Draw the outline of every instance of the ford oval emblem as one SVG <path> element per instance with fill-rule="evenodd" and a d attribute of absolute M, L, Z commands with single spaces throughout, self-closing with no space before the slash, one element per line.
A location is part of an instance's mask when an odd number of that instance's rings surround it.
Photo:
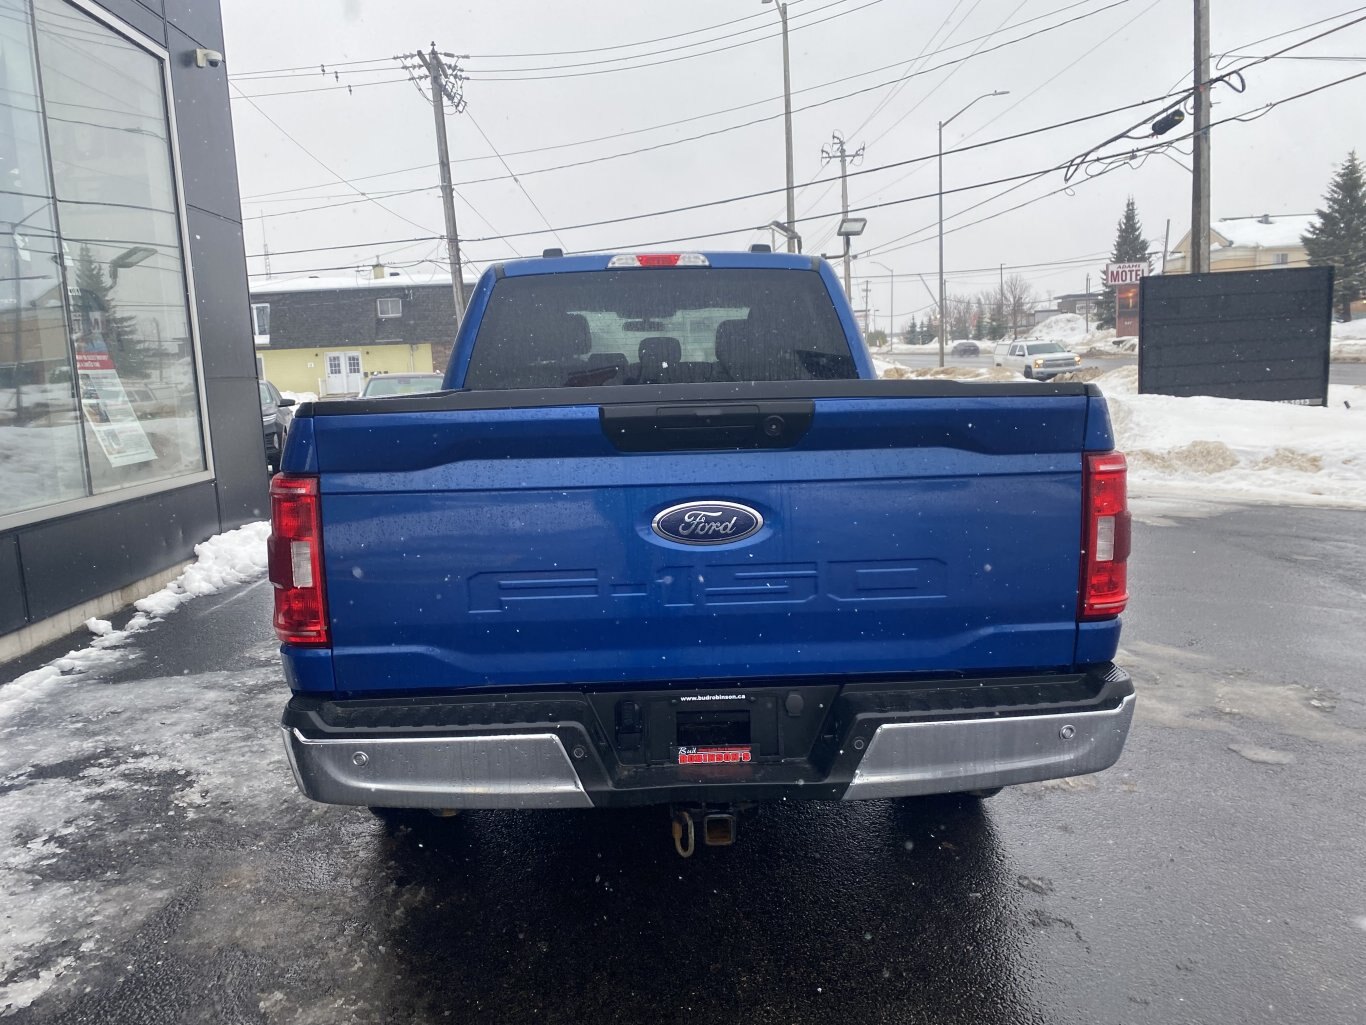
<path fill-rule="evenodd" d="M 764 523 L 762 515 L 756 509 L 736 503 L 721 501 L 709 502 L 695 501 L 672 506 L 655 515 L 651 529 L 662 538 L 689 545 L 719 545 L 733 543 L 751 537 L 761 529 Z"/>

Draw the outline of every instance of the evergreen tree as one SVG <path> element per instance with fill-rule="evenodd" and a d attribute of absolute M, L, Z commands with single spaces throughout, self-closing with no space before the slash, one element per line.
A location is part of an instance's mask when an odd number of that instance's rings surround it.
<path fill-rule="evenodd" d="M 1124 214 L 1118 223 L 1117 234 L 1109 262 L 1148 262 L 1148 241 L 1144 238 L 1141 224 L 1137 216 L 1133 197 L 1128 197 Z M 1105 284 L 1096 323 L 1099 328 L 1115 328 L 1116 295 L 1114 286 Z M 1102 267 L 1102 281 L 1105 271 Z"/>
<path fill-rule="evenodd" d="M 90 343 L 98 338 L 103 341 L 119 373 L 126 377 L 146 378 L 146 354 L 134 317 L 120 314 L 111 295 L 116 286 L 106 277 L 103 265 L 95 259 L 89 245 L 81 245 L 76 265 L 76 285 L 79 293 L 73 300 L 73 311 L 78 319 L 83 337 Z"/>
<path fill-rule="evenodd" d="M 1302 238 L 1311 265 L 1335 267 L 1333 303 L 1341 320 L 1351 320 L 1351 303 L 1366 297 L 1366 184 L 1361 163 L 1352 150 L 1330 184 L 1326 196 L 1326 207 L 1316 210 L 1317 220 Z"/>

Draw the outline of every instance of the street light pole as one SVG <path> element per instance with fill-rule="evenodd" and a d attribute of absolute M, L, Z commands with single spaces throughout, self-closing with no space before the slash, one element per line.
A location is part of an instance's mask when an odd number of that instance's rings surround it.
<path fill-rule="evenodd" d="M 994 91 L 976 97 L 948 119 L 938 122 L 938 247 L 939 269 L 939 367 L 945 366 L 945 348 L 947 327 L 946 292 L 944 271 L 943 154 L 943 129 L 977 102 L 986 98 L 1007 95 L 1009 91 Z"/>
<path fill-rule="evenodd" d="M 787 2 L 778 2 L 776 6 L 781 23 L 783 51 L 784 111 L 786 174 L 786 223 L 791 227 L 795 227 L 796 216 L 795 209 L 794 160 L 790 71 Z M 791 254 L 796 252 L 794 237 L 788 236 L 788 250 Z M 761 0 L 766 4 L 774 0 Z"/>
<path fill-rule="evenodd" d="M 889 346 L 895 342 L 895 313 L 894 296 L 895 274 L 890 267 L 878 261 L 870 260 L 869 262 L 887 271 L 889 276 L 889 319 L 888 340 Z"/>

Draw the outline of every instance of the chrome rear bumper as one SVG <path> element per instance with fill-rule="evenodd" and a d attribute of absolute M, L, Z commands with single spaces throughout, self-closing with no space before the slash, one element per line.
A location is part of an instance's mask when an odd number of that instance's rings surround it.
<path fill-rule="evenodd" d="M 1133 715 L 1135 698 L 1131 693 L 1116 709 L 1069 714 L 886 724 L 878 727 L 843 798 L 847 800 L 925 795 L 983 789 L 1092 773 L 1108 768 L 1117 761 L 1123 749 Z"/>
<path fill-rule="evenodd" d="M 284 727 L 286 753 L 300 791 L 317 802 L 378 807 L 446 808 L 578 808 L 592 805 L 559 738 L 553 734 L 515 734 L 451 737 L 370 738 L 353 740 L 305 738 L 299 730 Z"/>
<path fill-rule="evenodd" d="M 1136 705 L 1132 681 L 1120 668 L 1107 663 L 1080 673 L 991 679 L 751 687 L 737 697 L 665 688 L 643 691 L 570 691 L 337 701 L 295 695 L 282 723 L 285 747 L 298 787 L 308 797 L 324 803 L 396 808 L 578 808 L 682 802 L 889 798 L 971 791 L 1097 772 L 1115 764 L 1123 750 Z M 741 734 L 716 741 L 694 740 L 696 708 L 707 709 L 707 722 Z M 727 751 L 712 765 L 683 760 L 699 751 Z"/>

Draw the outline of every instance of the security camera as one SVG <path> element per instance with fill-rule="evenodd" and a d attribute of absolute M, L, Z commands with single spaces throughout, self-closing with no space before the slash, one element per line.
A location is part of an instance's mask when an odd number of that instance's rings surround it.
<path fill-rule="evenodd" d="M 196 66 L 200 68 L 207 66 L 217 67 L 220 66 L 224 58 L 222 53 L 216 50 L 200 48 L 195 50 L 195 58 Z"/>

